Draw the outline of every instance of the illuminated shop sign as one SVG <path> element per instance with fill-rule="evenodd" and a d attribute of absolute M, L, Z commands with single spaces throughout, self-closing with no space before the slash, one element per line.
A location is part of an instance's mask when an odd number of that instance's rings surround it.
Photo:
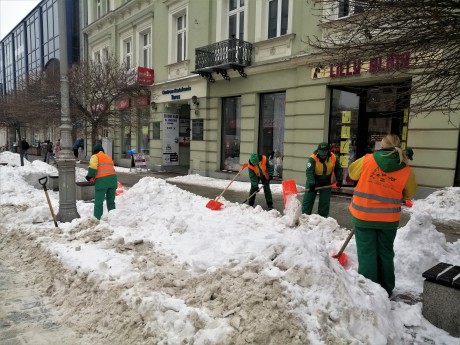
<path fill-rule="evenodd" d="M 179 100 L 181 99 L 180 95 L 175 95 L 175 94 L 184 92 L 193 90 L 192 89 L 191 86 L 183 86 L 185 87 L 181 87 L 172 89 L 163 90 L 162 93 L 162 95 L 171 95 L 171 100 Z"/>
<path fill-rule="evenodd" d="M 359 75 L 363 72 L 368 72 L 373 74 L 382 72 L 386 72 L 408 68 L 410 67 L 410 52 L 405 52 L 400 54 L 390 54 L 384 57 L 376 57 L 371 59 L 367 62 L 362 62 L 358 60 L 345 64 L 331 65 L 325 68 L 319 67 L 313 68 L 311 74 L 312 79 L 329 78 L 344 77 L 348 76 Z"/>

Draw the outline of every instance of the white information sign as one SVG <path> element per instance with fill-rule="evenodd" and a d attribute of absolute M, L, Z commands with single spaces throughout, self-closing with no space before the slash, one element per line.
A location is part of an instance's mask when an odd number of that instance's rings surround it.
<path fill-rule="evenodd" d="M 179 114 L 164 114 L 163 121 L 163 165 L 179 165 Z"/>

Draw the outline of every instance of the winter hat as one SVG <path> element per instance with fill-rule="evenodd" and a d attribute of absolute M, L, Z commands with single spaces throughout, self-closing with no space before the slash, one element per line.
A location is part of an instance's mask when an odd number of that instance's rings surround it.
<path fill-rule="evenodd" d="M 322 142 L 318 145 L 317 152 L 318 154 L 322 155 L 326 155 L 329 151 L 329 147 L 327 143 L 326 142 Z"/>
<path fill-rule="evenodd" d="M 104 152 L 104 150 L 101 144 L 97 144 L 95 145 L 94 145 L 93 149 L 93 153 L 97 153 L 101 151 Z"/>
<path fill-rule="evenodd" d="M 254 165 L 259 163 L 259 158 L 257 154 L 255 153 L 253 153 L 250 155 L 249 162 Z"/>

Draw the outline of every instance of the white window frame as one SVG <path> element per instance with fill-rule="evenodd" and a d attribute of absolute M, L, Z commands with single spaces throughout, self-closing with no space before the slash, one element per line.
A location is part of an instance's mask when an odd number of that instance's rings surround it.
<path fill-rule="evenodd" d="M 215 38 L 216 42 L 227 40 L 229 37 L 229 16 L 228 18 L 229 10 L 229 0 L 218 0 L 216 6 L 216 24 L 216 34 Z M 244 19 L 244 29 L 243 40 L 247 40 L 248 30 L 248 15 L 246 15 L 247 11 L 248 2 L 253 0 L 245 0 L 244 11 L 245 12 Z M 263 16 L 255 16 L 255 26 L 257 31 L 259 27 L 258 24 L 259 18 Z M 260 0 L 256 1 L 256 7 L 259 6 Z M 266 0 L 261 1 L 266 4 Z M 260 12 L 256 11 L 256 13 L 263 13 L 265 12 Z"/>
<path fill-rule="evenodd" d="M 175 16 L 176 30 L 175 48 L 176 56 L 176 62 L 180 62 L 183 61 L 187 59 L 187 32 L 188 28 L 187 21 L 187 13 L 185 12 Z M 182 27 L 180 28 L 178 27 L 179 23 L 179 19 L 182 19 Z M 179 47 L 182 51 L 182 54 L 179 55 Z M 181 39 L 181 43 L 179 45 L 179 43 L 180 38 Z"/>
<path fill-rule="evenodd" d="M 100 63 L 102 62 L 101 59 L 101 52 L 99 51 L 95 51 L 93 54 L 93 61 L 98 62 L 96 63 Z"/>
<path fill-rule="evenodd" d="M 102 62 L 107 62 L 109 58 L 109 49 L 108 47 L 104 47 L 101 52 L 101 56 Z"/>
<path fill-rule="evenodd" d="M 187 61 L 188 57 L 188 49 L 189 43 L 188 30 L 189 24 L 188 26 L 189 10 L 188 12 L 189 1 L 187 0 L 177 1 L 173 1 L 168 8 L 168 25 L 169 29 L 168 56 L 168 63 L 171 64 L 180 62 Z M 177 19 L 185 14 L 186 21 L 185 24 L 185 29 L 183 32 L 185 35 L 185 44 L 183 44 L 183 60 L 177 60 L 178 52 L 177 48 L 178 44 Z"/>
<path fill-rule="evenodd" d="M 95 11 L 96 19 L 100 19 L 110 11 L 110 0 L 96 0 L 95 3 Z"/>
<path fill-rule="evenodd" d="M 227 27 L 227 34 L 228 32 L 227 38 L 231 39 L 230 35 L 230 17 L 234 16 L 235 14 L 236 18 L 236 25 L 237 31 L 235 37 L 235 38 L 239 39 L 241 34 L 239 31 L 241 26 L 240 19 L 240 14 L 243 13 L 244 17 L 244 22 L 246 19 L 246 1 L 248 0 L 245 0 L 243 5 L 241 7 L 240 1 L 242 0 L 237 0 L 237 5 L 236 9 L 232 10 L 230 10 L 229 5 L 230 7 L 230 2 L 231 1 L 227 0 L 227 21 L 226 19 Z M 245 37 L 246 29 L 244 23 L 243 24 L 243 41 Z"/>
<path fill-rule="evenodd" d="M 266 15 L 267 21 L 267 26 L 266 24 L 267 32 L 267 38 L 272 38 L 279 37 L 285 35 L 289 32 L 289 26 L 290 18 L 289 13 L 290 1 L 288 0 L 268 0 L 267 3 Z M 277 21 L 276 29 L 276 33 L 274 37 L 269 37 L 269 31 L 270 22 L 269 13 L 270 3 L 276 1 L 277 1 L 276 21 Z M 283 14 L 282 11 L 282 7 L 283 1 L 288 1 L 288 14 L 287 12 L 288 21 L 285 33 L 281 33 L 281 27 Z"/>
<path fill-rule="evenodd" d="M 328 8 L 325 8 L 323 14 L 325 19 L 330 20 L 337 20 L 349 17 L 357 13 L 356 10 L 357 7 L 361 8 L 365 7 L 365 4 L 366 0 L 337 0 L 333 6 Z M 341 3 L 347 3 L 348 5 L 348 13 L 345 15 L 340 15 L 339 11 L 340 9 Z"/>
<path fill-rule="evenodd" d="M 145 67 L 147 68 L 151 68 L 152 64 L 152 38 L 151 29 L 149 28 L 140 32 L 139 33 L 139 66 Z M 146 44 L 145 41 L 145 37 L 147 37 L 148 42 Z"/>
<path fill-rule="evenodd" d="M 130 37 L 123 39 L 122 44 L 123 42 L 123 49 L 122 47 L 123 56 L 123 60 L 126 64 L 128 70 L 134 67 L 133 58 L 133 40 L 131 36 Z"/>

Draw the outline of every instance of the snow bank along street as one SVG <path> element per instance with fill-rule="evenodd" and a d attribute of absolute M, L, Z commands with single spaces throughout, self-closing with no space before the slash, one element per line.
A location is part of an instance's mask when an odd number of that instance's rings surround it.
<path fill-rule="evenodd" d="M 225 205 L 220 211 L 213 211 L 205 207 L 208 199 L 192 194 L 153 177 L 145 177 L 117 198 L 117 209 L 97 220 L 92 216 L 93 204 L 77 201 L 77 208 L 81 218 L 54 226 L 43 190 L 38 184 L 38 178 L 57 172 L 55 168 L 41 161 L 26 162 L 24 167 L 19 166 L 19 155 L 7 152 L 0 154 L 0 161 L 9 163 L 0 167 L 0 250 L 3 266 L 21 264 L 15 268 L 27 272 L 30 282 L 48 296 L 61 322 L 75 333 L 72 344 L 277 344 L 415 344 L 460 345 L 460 340 L 428 323 L 421 315 L 422 273 L 440 261 L 460 265 L 460 241 L 448 243 L 432 222 L 441 219 L 460 221 L 460 188 L 445 188 L 415 202 L 407 225 L 399 229 L 395 245 L 396 295 L 403 296 L 390 301 L 382 288 L 358 274 L 355 242 L 351 241 L 346 250 L 350 265 L 345 269 L 331 256 L 339 250 L 350 230 L 340 227 L 334 219 L 302 215 L 299 226 L 291 227 L 291 215 L 221 200 Z M 55 213 L 59 208 L 58 192 L 48 191 Z M 77 180 L 86 175 L 84 169 L 77 168 Z"/>

